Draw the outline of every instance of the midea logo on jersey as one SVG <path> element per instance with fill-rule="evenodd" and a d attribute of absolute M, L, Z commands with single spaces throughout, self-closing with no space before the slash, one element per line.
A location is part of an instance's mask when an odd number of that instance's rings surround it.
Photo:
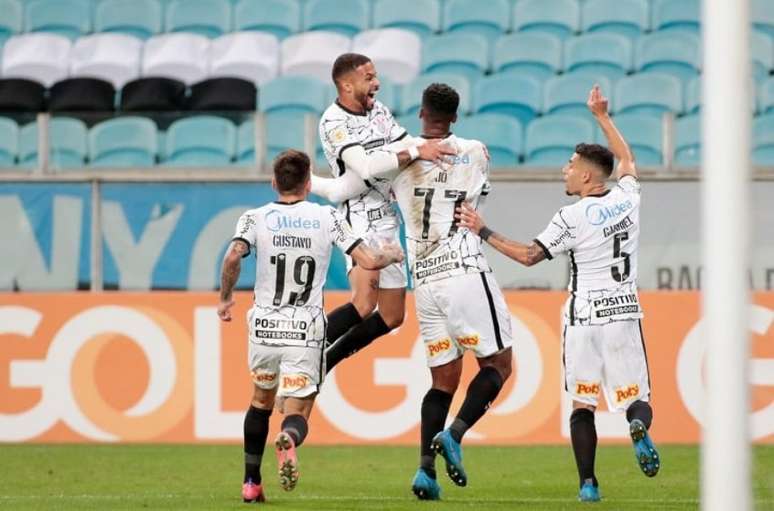
<path fill-rule="evenodd" d="M 321 225 L 320 221 L 316 219 L 313 220 L 284 214 L 278 210 L 270 210 L 264 217 L 265 223 L 268 229 L 273 232 L 278 232 L 283 229 L 320 229 Z"/>
<path fill-rule="evenodd" d="M 603 224 L 609 220 L 615 218 L 631 209 L 633 204 L 628 200 L 609 207 L 599 203 L 593 203 L 586 208 L 586 215 L 589 222 L 592 225 L 598 226 Z"/>

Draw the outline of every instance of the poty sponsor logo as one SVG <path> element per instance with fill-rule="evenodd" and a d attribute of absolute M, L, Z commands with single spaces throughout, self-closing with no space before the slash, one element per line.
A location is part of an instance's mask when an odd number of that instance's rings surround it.
<path fill-rule="evenodd" d="M 479 345 L 479 336 L 474 334 L 475 335 L 459 337 L 458 336 L 457 341 L 460 345 L 468 347 L 473 347 Z"/>
<path fill-rule="evenodd" d="M 276 373 L 253 371 L 252 376 L 253 381 L 257 384 L 270 384 L 276 381 L 277 375 Z"/>
<path fill-rule="evenodd" d="M 284 375 L 281 380 L 283 389 L 302 389 L 308 385 L 308 378 L 303 375 Z"/>
<path fill-rule="evenodd" d="M 609 220 L 617 217 L 626 212 L 632 208 L 632 204 L 630 200 L 610 206 L 606 206 L 600 203 L 593 203 L 586 208 L 586 216 L 590 224 L 595 226 L 604 224 Z"/>
<path fill-rule="evenodd" d="M 433 342 L 427 344 L 428 356 L 433 357 L 443 352 L 448 351 L 451 347 L 451 340 L 448 338 Z"/>
<path fill-rule="evenodd" d="M 639 384 L 632 384 L 628 386 L 615 389 L 615 399 L 617 403 L 621 403 L 639 395 Z"/>
<path fill-rule="evenodd" d="M 595 396 L 599 394 L 600 388 L 599 383 L 576 382 L 576 394 L 579 395 Z"/>
<path fill-rule="evenodd" d="M 283 214 L 280 210 L 271 210 L 265 215 L 264 220 L 268 229 L 273 232 L 277 232 L 283 229 L 320 229 L 321 225 L 320 221 L 317 219 L 310 219 Z"/>

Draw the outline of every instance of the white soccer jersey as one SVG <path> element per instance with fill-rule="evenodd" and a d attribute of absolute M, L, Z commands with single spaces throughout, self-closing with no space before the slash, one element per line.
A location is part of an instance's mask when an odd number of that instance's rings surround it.
<path fill-rule="evenodd" d="M 335 102 L 324 112 L 319 124 L 319 135 L 325 155 L 334 177 L 340 176 L 347 170 L 341 156 L 343 151 L 355 145 L 361 145 L 367 153 L 406 136 L 406 131 L 398 125 L 387 107 L 377 100 L 372 109 L 363 114 L 353 113 Z M 339 207 L 339 211 L 344 215 L 357 234 L 362 236 L 369 233 L 398 230 L 399 221 L 392 205 L 389 179 L 374 178 L 366 181 L 369 189 L 356 197 L 346 201 Z"/>
<path fill-rule="evenodd" d="M 570 258 L 571 274 L 568 288 L 571 293 L 566 312 L 570 325 L 603 324 L 611 321 L 642 318 L 642 313 L 637 294 L 637 260 L 639 233 L 640 185 L 633 176 L 624 176 L 614 187 L 601 196 L 588 196 L 571 205 L 560 209 L 547 227 L 535 240 L 543 249 L 548 259 L 560 253 L 567 252 Z"/>
<path fill-rule="evenodd" d="M 492 271 L 482 251 L 480 238 L 466 229 L 459 229 L 454 216 L 456 208 L 466 201 L 477 207 L 482 197 L 489 193 L 488 169 L 489 165 L 483 144 L 474 140 L 467 140 L 451 135 L 443 141 L 457 151 L 457 155 L 447 158 L 447 163 L 439 165 L 433 162 L 417 160 L 395 177 L 392 186 L 405 223 L 409 262 L 415 286 L 457 275 Z M 408 137 L 397 144 L 390 145 L 389 150 L 398 151 L 417 144 L 419 139 Z"/>
<path fill-rule="evenodd" d="M 291 204 L 276 202 L 246 212 L 239 218 L 234 239 L 240 239 L 255 248 L 256 266 L 255 303 L 250 338 L 259 343 L 293 346 L 319 346 L 325 340 L 325 319 L 323 309 L 323 288 L 326 279 L 333 243 L 346 253 L 350 253 L 360 242 L 341 215 L 331 207 L 300 200 Z"/>

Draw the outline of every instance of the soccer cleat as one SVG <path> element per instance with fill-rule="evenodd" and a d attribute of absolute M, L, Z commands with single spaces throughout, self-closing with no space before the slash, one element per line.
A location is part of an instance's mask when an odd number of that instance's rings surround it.
<path fill-rule="evenodd" d="M 638 463 L 644 474 L 649 477 L 653 477 L 658 473 L 660 466 L 660 458 L 648 434 L 647 429 L 641 420 L 635 419 L 631 421 L 629 430 Z"/>
<path fill-rule="evenodd" d="M 583 484 L 581 488 L 578 496 L 578 500 L 582 502 L 597 502 L 601 499 L 598 487 L 593 485 L 593 479 L 586 479 Z"/>
<path fill-rule="evenodd" d="M 296 455 L 294 440 L 285 431 L 281 431 L 277 436 L 275 440 L 275 445 L 278 464 L 278 469 L 281 487 L 286 491 L 290 491 L 294 489 L 297 483 L 299 477 L 298 462 Z"/>
<path fill-rule="evenodd" d="M 430 477 L 421 466 L 417 471 L 412 482 L 412 492 L 421 500 L 440 500 L 440 494 L 441 488 L 435 478 Z"/>
<path fill-rule="evenodd" d="M 263 492 L 262 485 L 253 483 L 249 478 L 247 482 L 243 483 L 242 490 L 242 495 L 243 501 L 247 503 L 254 502 L 265 502 L 265 498 Z"/>
<path fill-rule="evenodd" d="M 460 443 L 456 442 L 452 437 L 449 430 L 447 429 L 437 434 L 432 440 L 431 447 L 435 453 L 442 456 L 445 460 L 447 473 L 453 482 L 459 486 L 466 486 L 467 482 L 467 477 L 464 469 L 462 465 L 462 455 Z"/>

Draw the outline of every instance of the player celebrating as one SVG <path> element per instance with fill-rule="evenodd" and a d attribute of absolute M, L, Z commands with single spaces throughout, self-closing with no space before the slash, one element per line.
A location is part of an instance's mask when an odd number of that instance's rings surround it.
<path fill-rule="evenodd" d="M 338 57 L 333 66 L 332 77 L 338 93 L 337 100 L 324 112 L 319 125 L 320 140 L 334 177 L 353 172 L 365 185 L 364 190 L 355 197 L 342 197 L 333 190 L 325 190 L 325 182 L 313 176 L 313 192 L 326 196 L 334 202 L 342 202 L 339 209 L 356 234 L 372 245 L 398 241 L 399 222 L 390 194 L 389 180 L 375 176 L 379 173 L 397 169 L 418 158 L 432 161 L 449 152 L 437 143 L 427 144 L 418 148 L 411 146 L 397 154 L 373 150 L 407 136 L 406 131 L 397 124 L 388 109 L 374 98 L 380 85 L 373 63 L 364 55 L 349 53 Z M 389 266 L 380 272 L 372 271 L 354 264 L 351 258 L 347 258 L 347 267 L 353 294 L 352 302 L 336 309 L 329 315 L 328 342 L 333 344 L 326 353 L 327 369 L 332 369 L 337 363 L 401 324 L 404 318 L 405 304 L 406 270 L 402 263 Z"/>
<path fill-rule="evenodd" d="M 498 251 L 523 264 L 529 266 L 564 252 L 569 254 L 571 268 L 570 295 L 565 307 L 563 354 L 565 374 L 565 388 L 573 400 L 573 411 L 570 418 L 571 439 L 580 480 L 579 500 L 598 501 L 600 497 L 594 466 L 597 440 L 594 418 L 599 390 L 603 388 L 610 411 L 625 411 L 636 456 L 641 469 L 648 477 L 656 476 L 660 466 L 659 456 L 648 434 L 652 419 L 649 376 L 641 323 L 642 312 L 636 287 L 639 228 L 640 186 L 632 152 L 608 114 L 608 102 L 596 85 L 589 94 L 588 106 L 606 136 L 610 149 L 595 144 L 579 144 L 563 171 L 567 195 L 579 195 L 580 201 L 560 209 L 546 229 L 529 245 L 510 240 L 488 229 L 474 208 L 463 206 L 458 209 L 461 224 L 478 234 Z M 604 183 L 613 171 L 614 157 L 619 159 L 617 185 L 609 190 Z"/>
<path fill-rule="evenodd" d="M 305 201 L 310 189 L 310 161 L 306 154 L 291 150 L 279 155 L 274 162 L 272 184 L 279 194 L 279 200 L 246 212 L 239 218 L 235 236 L 226 253 L 223 263 L 218 314 L 222 321 L 231 321 L 232 293 L 239 276 L 241 258 L 246 257 L 254 246 L 257 265 L 254 304 L 248 314 L 249 364 L 254 385 L 252 401 L 244 422 L 245 474 L 242 495 L 246 502 L 264 501 L 260 468 L 275 396 L 284 397 L 284 419 L 276 442 L 281 487 L 292 491 L 298 479 L 298 466 L 295 449 L 303 443 L 308 431 L 307 421 L 324 376 L 323 354 L 325 339 L 326 318 L 323 310 L 322 295 L 333 243 L 364 268 L 375 271 L 404 259 L 398 245 L 386 245 L 382 251 L 373 251 L 353 234 L 343 217 L 331 207 Z"/>

